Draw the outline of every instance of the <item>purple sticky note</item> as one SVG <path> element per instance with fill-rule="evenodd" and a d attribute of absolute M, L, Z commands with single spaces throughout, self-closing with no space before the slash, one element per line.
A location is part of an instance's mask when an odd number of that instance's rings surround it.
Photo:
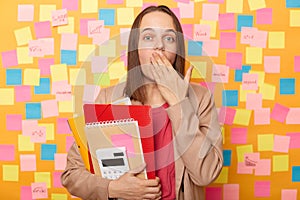
<path fill-rule="evenodd" d="M 89 18 L 83 18 L 81 19 L 80 20 L 80 34 L 83 35 L 87 36 L 88 34 L 88 21 L 92 21 L 97 19 Z"/>
<path fill-rule="evenodd" d="M 108 71 L 108 57 L 104 56 L 93 56 L 91 60 L 92 73 L 103 73 Z"/>
<path fill-rule="evenodd" d="M 111 140 L 114 146 L 117 147 L 126 147 L 127 156 L 130 157 L 134 157 L 135 155 L 135 151 L 132 136 L 128 134 L 114 134 L 116 135 L 111 135 Z"/>
<path fill-rule="evenodd" d="M 236 47 L 236 33 L 234 32 L 221 32 L 220 35 L 220 48 L 229 49 L 235 49 Z"/>
<path fill-rule="evenodd" d="M 246 128 L 231 128 L 231 143 L 234 144 L 246 144 L 247 142 L 247 135 L 248 129 Z"/>
<path fill-rule="evenodd" d="M 226 65 L 233 69 L 242 69 L 242 62 L 243 56 L 242 58 L 242 53 L 228 52 L 226 55 Z"/>
<path fill-rule="evenodd" d="M 68 118 L 57 118 L 57 131 L 55 131 L 59 134 L 67 134 L 71 133 L 70 126 L 69 128 L 68 121 L 67 122 Z"/>
<path fill-rule="evenodd" d="M 31 87 L 29 86 L 15 86 L 15 92 L 16 102 L 24 102 L 31 101 L 32 97 L 31 96 Z"/>
<path fill-rule="evenodd" d="M 254 196 L 257 197 L 270 197 L 270 181 L 255 181 L 254 186 L 254 191 L 255 189 L 254 194 L 255 192 Z"/>
<path fill-rule="evenodd" d="M 223 200 L 239 200 L 239 184 L 224 184 L 223 187 L 223 198 L 224 196 Z"/>
<path fill-rule="evenodd" d="M 51 26 L 51 25 L 50 21 L 44 21 L 42 22 L 38 22 L 34 23 L 34 27 L 36 36 L 36 38 L 45 38 L 52 37 Z"/>
<path fill-rule="evenodd" d="M 285 120 L 289 111 L 289 108 L 277 103 L 276 103 L 271 113 L 270 117 L 273 119 L 282 123 L 284 123 Z"/>
<path fill-rule="evenodd" d="M 222 188 L 220 187 L 206 187 L 205 189 L 206 199 L 222 200 Z"/>
<path fill-rule="evenodd" d="M 258 9 L 256 12 L 256 24 L 272 24 L 272 8 L 261 8 L 263 9 Z"/>
<path fill-rule="evenodd" d="M 20 199 L 21 200 L 33 200 L 32 196 L 31 187 L 32 186 L 21 186 Z"/>
<path fill-rule="evenodd" d="M 63 188 L 62 184 L 61 183 L 61 179 L 60 178 L 62 174 L 62 172 L 55 171 L 51 174 L 53 174 L 53 187 L 56 188 Z"/>
<path fill-rule="evenodd" d="M 40 58 L 38 61 L 38 65 L 40 70 L 40 74 L 43 75 L 49 75 L 51 74 L 50 67 L 52 65 L 54 65 L 54 58 Z"/>
<path fill-rule="evenodd" d="M 300 148 L 300 132 L 297 132 L 293 133 L 288 133 L 285 135 L 290 137 L 290 143 L 289 148 L 291 149 Z"/>
<path fill-rule="evenodd" d="M 222 30 L 234 30 L 236 26 L 235 23 L 235 17 L 234 13 L 226 13 L 224 14 L 219 14 L 219 29 Z"/>
<path fill-rule="evenodd" d="M 78 0 L 62 0 L 62 7 L 63 9 L 72 10 L 78 10 Z"/>
<path fill-rule="evenodd" d="M 0 161 L 14 161 L 15 159 L 15 146 L 13 145 L 0 145 Z"/>
<path fill-rule="evenodd" d="M 20 114 L 7 114 L 6 117 L 6 129 L 10 131 L 15 131 L 22 130 L 22 115 Z"/>
<path fill-rule="evenodd" d="M 2 54 L 2 64 L 4 68 L 13 66 L 17 66 L 18 65 L 17 54 L 16 50 L 11 50 L 9 51 L 4 52 L 0 53 Z"/>
<path fill-rule="evenodd" d="M 300 72 L 300 56 L 295 56 L 294 59 L 294 71 L 296 72 Z"/>

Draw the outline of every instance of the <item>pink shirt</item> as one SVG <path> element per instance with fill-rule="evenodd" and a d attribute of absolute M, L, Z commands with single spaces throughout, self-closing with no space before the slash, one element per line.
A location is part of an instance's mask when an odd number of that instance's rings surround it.
<path fill-rule="evenodd" d="M 160 179 L 162 195 L 162 200 L 172 200 L 176 199 L 175 184 L 175 170 L 174 155 L 174 151 L 172 139 L 172 129 L 170 120 L 165 110 L 169 105 L 166 103 L 160 107 L 152 109 L 152 114 L 154 134 L 154 143 L 155 153 L 156 169 L 155 173 Z"/>

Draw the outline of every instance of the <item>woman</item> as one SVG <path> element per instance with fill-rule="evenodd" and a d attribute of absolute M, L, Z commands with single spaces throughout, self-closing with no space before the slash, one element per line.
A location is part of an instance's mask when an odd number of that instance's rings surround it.
<path fill-rule="evenodd" d="M 86 170 L 76 145 L 72 146 L 68 153 L 67 167 L 61 177 L 62 183 L 70 193 L 84 199 L 106 199 L 110 198 L 133 199 L 178 199 L 193 200 L 204 199 L 203 187 L 216 179 L 222 168 L 223 161 L 222 150 L 222 138 L 213 101 L 208 90 L 198 85 L 189 83 L 192 68 L 188 69 L 184 78 L 180 75 L 184 74 L 185 57 L 184 40 L 180 23 L 172 11 L 165 6 L 151 6 L 142 11 L 134 21 L 129 38 L 128 53 L 128 73 L 126 83 L 101 90 L 97 99 L 97 103 L 104 103 L 111 102 L 122 97 L 130 97 L 132 105 L 152 105 L 156 164 L 156 180 L 144 180 L 135 176 L 145 169 L 145 165 L 126 173 L 116 180 L 108 180 L 92 174 Z"/>

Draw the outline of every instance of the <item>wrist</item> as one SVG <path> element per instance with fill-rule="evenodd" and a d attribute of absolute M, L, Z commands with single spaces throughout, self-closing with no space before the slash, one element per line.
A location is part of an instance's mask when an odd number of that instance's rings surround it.
<path fill-rule="evenodd" d="M 111 198 L 117 198 L 118 194 L 117 196 L 116 184 L 116 180 L 112 180 L 112 182 L 111 180 L 108 186 L 108 197 Z"/>

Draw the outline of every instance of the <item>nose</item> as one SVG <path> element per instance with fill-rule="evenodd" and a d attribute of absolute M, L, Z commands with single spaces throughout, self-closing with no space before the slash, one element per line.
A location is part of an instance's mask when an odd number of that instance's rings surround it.
<path fill-rule="evenodd" d="M 162 40 L 163 39 L 158 39 L 154 47 L 155 50 L 159 50 L 164 51 L 165 49 L 164 44 Z"/>

